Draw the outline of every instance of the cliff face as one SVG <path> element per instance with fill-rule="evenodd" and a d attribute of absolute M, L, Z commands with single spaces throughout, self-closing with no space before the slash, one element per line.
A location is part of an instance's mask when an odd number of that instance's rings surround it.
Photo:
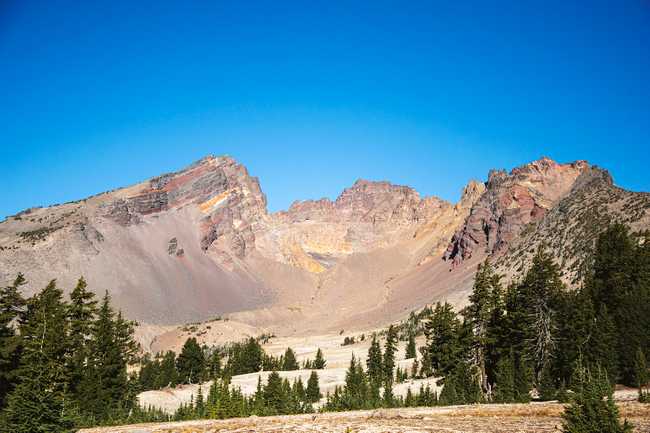
<path fill-rule="evenodd" d="M 258 233 L 258 248 L 268 257 L 278 261 L 300 267 L 314 273 L 322 273 L 344 258 L 353 254 L 365 253 L 382 248 L 388 248 L 414 238 L 424 227 L 442 219 L 453 219 L 460 220 L 465 216 L 449 203 L 434 197 L 421 198 L 417 192 L 411 188 L 388 183 L 358 180 L 352 187 L 345 189 L 334 202 L 327 199 L 296 202 L 286 211 L 271 215 L 267 225 Z M 429 229 L 430 238 L 448 238 L 449 230 L 440 230 L 434 233 Z"/>
<path fill-rule="evenodd" d="M 509 174 L 504 171 L 490 171 L 486 191 L 472 207 L 468 219 L 454 235 L 443 258 L 457 264 L 469 258 L 478 250 L 490 255 L 499 255 L 507 251 L 508 247 L 524 226 L 538 221 L 563 197 L 570 192 L 578 177 L 590 167 L 584 160 L 568 164 L 559 164 L 547 158 L 544 158 L 514 169 Z"/>
<path fill-rule="evenodd" d="M 413 189 L 384 182 L 358 181 L 333 201 L 327 200 L 295 202 L 286 212 L 269 214 L 258 180 L 232 158 L 209 156 L 178 172 L 166 174 L 132 186 L 115 190 L 72 203 L 31 209 L 0 223 L 0 278 L 8 282 L 19 272 L 24 272 L 29 280 L 28 293 L 36 292 L 52 278 L 58 278 L 60 285 L 70 289 L 79 276 L 84 275 L 98 292 L 108 288 L 118 305 L 132 317 L 143 321 L 169 323 L 201 319 L 218 314 L 291 302 L 316 301 L 318 288 L 327 283 L 319 276 L 333 270 L 349 257 L 408 243 L 406 266 L 410 267 L 431 253 L 432 248 L 448 241 L 453 229 L 465 216 L 466 211 L 434 197 L 422 198 Z M 369 271 L 366 265 L 351 270 L 361 276 Z M 385 277 L 376 272 L 377 282 Z"/>
<path fill-rule="evenodd" d="M 650 195 L 630 192 L 615 187 L 607 173 L 582 161 L 562 165 L 544 158 L 510 171 L 491 171 L 486 183 L 470 181 L 458 203 L 452 204 L 435 197 L 421 197 L 414 189 L 385 182 L 359 180 L 333 200 L 325 199 L 294 202 L 288 210 L 270 214 L 258 180 L 248 174 L 246 168 L 229 157 L 206 157 L 185 169 L 71 203 L 27 210 L 0 223 L 0 284 L 12 280 L 19 271 L 28 278 L 27 295 L 41 289 L 53 277 L 68 291 L 82 274 L 98 294 L 107 289 L 128 317 L 149 323 L 194 322 L 225 314 L 250 324 L 281 332 L 298 332 L 317 322 L 322 330 L 377 325 L 400 317 L 423 304 L 445 299 L 461 304 L 470 290 L 475 266 L 489 256 L 507 276 L 526 268 L 536 246 L 545 241 L 570 270 L 565 279 L 574 284 L 597 234 L 611 221 L 624 221 L 636 229 L 650 228 Z"/>

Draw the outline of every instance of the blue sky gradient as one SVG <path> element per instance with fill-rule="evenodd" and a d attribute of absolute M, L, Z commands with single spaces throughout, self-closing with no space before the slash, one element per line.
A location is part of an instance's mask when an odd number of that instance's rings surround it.
<path fill-rule="evenodd" d="M 31 206 L 74 200 L 180 168 L 207 154 L 232 154 L 259 177 L 272 211 L 286 208 L 295 199 L 334 197 L 358 178 L 383 179 L 412 186 L 425 195 L 433 194 L 454 201 L 469 178 L 485 179 L 489 168 L 511 168 L 544 155 L 563 162 L 584 158 L 611 171 L 617 184 L 636 191 L 650 191 L 650 2 L 642 0 L 612 2 L 590 1 L 505 2 L 283 1 L 85 2 L 0 1 L 0 218 Z"/>

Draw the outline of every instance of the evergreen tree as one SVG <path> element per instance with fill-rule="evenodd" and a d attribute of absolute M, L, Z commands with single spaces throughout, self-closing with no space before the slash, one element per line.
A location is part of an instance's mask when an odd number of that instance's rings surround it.
<path fill-rule="evenodd" d="M 24 344 L 24 350 L 18 371 L 21 381 L 9 396 L 3 419 L 5 431 L 18 433 L 49 432 L 56 433 L 69 431 L 73 426 L 69 396 L 67 392 L 68 377 L 65 361 L 69 353 L 69 343 L 67 339 L 68 327 L 66 315 L 67 307 L 62 298 L 62 294 L 53 280 L 37 295 L 29 299 L 25 319 L 21 324 L 20 331 Z"/>
<path fill-rule="evenodd" d="M 499 403 L 505 403 L 514 402 L 516 393 L 515 384 L 515 368 L 513 358 L 509 353 L 508 355 L 501 357 L 497 365 L 496 372 L 494 395 L 494 400 Z"/>
<path fill-rule="evenodd" d="M 435 308 L 429 320 L 425 326 L 425 334 L 427 338 L 427 344 L 431 368 L 435 374 L 442 376 L 446 376 L 452 372 L 458 362 L 460 349 L 458 338 L 459 335 L 460 323 L 451 305 L 447 303 L 443 304 L 437 303 Z"/>
<path fill-rule="evenodd" d="M 405 352 L 406 359 L 416 358 L 416 349 L 415 334 L 411 331 L 408 336 L 408 341 L 406 347 L 406 354 Z"/>
<path fill-rule="evenodd" d="M 369 388 L 367 378 L 360 363 L 353 354 L 350 363 L 350 365 L 346 373 L 346 382 L 342 397 L 342 409 L 353 410 L 364 408 L 368 406 Z"/>
<path fill-rule="evenodd" d="M 493 293 L 499 293 L 501 288 L 500 275 L 494 273 L 493 269 L 488 259 L 482 264 L 480 264 L 475 277 L 472 292 L 469 297 L 469 305 L 464 309 L 462 313 L 471 329 L 469 344 L 471 348 L 472 363 L 478 367 L 480 374 L 480 382 L 484 391 L 487 393 L 489 388 L 487 370 L 487 359 L 488 346 L 490 342 L 489 337 L 489 327 L 493 318 L 492 311 L 495 307 L 494 302 Z"/>
<path fill-rule="evenodd" d="M 99 422 L 103 422 L 128 409 L 133 403 L 124 400 L 127 393 L 127 380 L 126 361 L 122 352 L 123 348 L 118 338 L 116 316 L 110 305 L 110 297 L 106 291 L 97 314 L 97 318 L 93 325 L 87 369 L 80 391 L 80 404 L 83 410 Z"/>
<path fill-rule="evenodd" d="M 318 347 L 316 354 L 313 364 L 312 363 L 312 368 L 317 369 L 324 369 L 326 366 L 326 362 L 323 356 L 323 351 L 319 348 Z"/>
<path fill-rule="evenodd" d="M 538 394 L 540 400 L 544 401 L 553 400 L 556 398 L 558 390 L 549 365 L 547 365 L 542 369 L 540 380 L 537 387 Z"/>
<path fill-rule="evenodd" d="M 23 274 L 18 274 L 12 285 L 0 289 L 0 409 L 4 408 L 6 401 L 6 397 L 15 387 L 18 382 L 18 368 L 22 349 L 21 344 L 21 336 L 16 334 L 13 324 L 21 313 L 25 305 L 25 301 L 19 291 L 21 286 L 26 283 Z"/>
<path fill-rule="evenodd" d="M 97 302 L 93 293 L 87 290 L 87 283 L 81 276 L 70 295 L 70 304 L 68 308 L 68 315 L 70 330 L 70 344 L 73 349 L 68 366 L 70 378 L 69 390 L 78 400 L 81 396 L 76 395 L 83 381 L 88 361 L 91 354 L 90 342 L 92 335 L 92 328 L 95 315 Z"/>
<path fill-rule="evenodd" d="M 306 398 L 307 402 L 314 403 L 318 402 L 322 396 L 320 392 L 319 379 L 318 375 L 316 371 L 312 371 L 309 378 L 307 385 L 306 394 Z"/>
<path fill-rule="evenodd" d="M 194 412 L 194 418 L 196 418 L 201 419 L 206 417 L 206 409 L 201 385 L 199 387 L 195 403 Z"/>
<path fill-rule="evenodd" d="M 121 311 L 118 311 L 115 321 L 115 336 L 116 342 L 120 349 L 123 358 L 127 364 L 134 364 L 140 352 L 140 347 L 133 337 L 137 322 L 124 319 Z"/>
<path fill-rule="evenodd" d="M 371 344 L 367 356 L 366 363 L 368 384 L 369 386 L 369 402 L 371 407 L 377 407 L 380 402 L 380 389 L 382 385 L 384 376 L 383 371 L 383 357 L 381 348 L 376 336 L 376 334 L 373 334 Z"/>
<path fill-rule="evenodd" d="M 456 391 L 456 384 L 454 378 L 450 376 L 449 380 L 446 380 L 445 382 L 439 398 L 439 404 L 444 406 L 449 405 L 453 405 L 460 404 L 460 400 Z"/>
<path fill-rule="evenodd" d="M 606 375 L 601 369 L 597 369 L 593 376 L 589 370 L 580 366 L 576 372 L 576 388 L 572 403 L 567 407 L 563 416 L 563 432 L 568 433 L 624 433 L 632 431 L 632 426 L 625 422 L 621 425 L 618 410 L 612 396 L 612 388 Z"/>
<path fill-rule="evenodd" d="M 204 375 L 205 365 L 205 360 L 203 351 L 195 338 L 188 338 L 184 344 L 181 352 L 176 361 L 178 376 L 180 383 L 198 383 L 202 381 Z"/>
<path fill-rule="evenodd" d="M 493 393 L 493 388 L 496 381 L 496 374 L 498 363 L 509 352 L 509 332 L 505 315 L 505 308 L 503 296 L 503 291 L 501 285 L 495 285 L 492 289 L 490 296 L 490 313 L 485 332 L 485 344 L 484 348 L 485 366 L 485 375 L 488 385 L 487 395 L 491 398 Z"/>
<path fill-rule="evenodd" d="M 613 224 L 599 236 L 596 245 L 592 270 L 587 281 L 593 297 L 594 306 L 597 312 L 605 305 L 616 329 L 615 350 L 617 357 L 617 373 L 609 375 L 618 377 L 624 384 L 634 386 L 635 377 L 634 366 L 637 347 L 650 347 L 650 265 L 650 249 L 647 232 L 635 235 L 630 235 L 628 228 L 620 224 Z"/>
<path fill-rule="evenodd" d="M 518 289 L 523 301 L 524 313 L 527 317 L 525 324 L 528 328 L 524 329 L 525 343 L 525 357 L 532 362 L 536 383 L 540 379 L 542 370 L 551 360 L 554 355 L 558 338 L 557 331 L 558 327 L 557 312 L 561 296 L 565 289 L 560 277 L 559 268 L 542 244 L 533 258 L 532 266 L 528 271 Z"/>
<path fill-rule="evenodd" d="M 644 353 L 642 349 L 638 347 L 635 363 L 635 372 L 636 380 L 639 391 L 639 396 L 638 400 L 641 402 L 646 403 L 650 402 L 650 393 L 646 390 L 644 390 L 647 386 L 650 379 L 650 375 L 648 371 L 648 367 Z"/>
<path fill-rule="evenodd" d="M 617 352 L 612 349 L 617 347 L 617 335 L 616 326 L 609 313 L 606 305 L 601 305 L 600 310 L 595 317 L 592 325 L 590 328 L 591 333 L 584 350 L 585 354 L 584 359 L 588 366 L 599 366 L 607 373 L 610 383 L 615 383 L 619 366 Z"/>
<path fill-rule="evenodd" d="M 282 380 L 277 372 L 273 371 L 269 376 L 267 380 L 267 384 L 264 388 L 263 394 L 265 405 L 268 410 L 268 414 L 285 414 L 285 405 L 287 397 L 283 389 Z"/>
<path fill-rule="evenodd" d="M 220 377 L 221 373 L 221 356 L 219 350 L 214 349 L 210 355 L 207 363 L 208 375 L 209 379 L 214 380 Z"/>
<path fill-rule="evenodd" d="M 282 370 L 287 371 L 298 370 L 299 366 L 294 353 L 290 347 L 286 349 L 283 357 Z"/>
<path fill-rule="evenodd" d="M 395 358 L 397 347 L 398 337 L 397 328 L 391 324 L 388 329 L 386 337 L 383 361 L 383 374 L 385 386 L 387 386 L 389 382 L 392 384 L 394 378 Z"/>
<path fill-rule="evenodd" d="M 149 354 L 145 354 L 141 362 L 141 365 L 138 377 L 139 387 L 140 391 L 159 389 L 157 379 L 159 374 L 160 368 L 160 363 L 158 359 L 152 360 Z"/>
<path fill-rule="evenodd" d="M 408 387 L 406 395 L 404 401 L 404 406 L 407 407 L 414 407 L 416 403 L 416 401 L 413 395 L 410 387 Z"/>
<path fill-rule="evenodd" d="M 167 351 L 160 362 L 160 371 L 156 383 L 156 389 L 159 389 L 167 387 L 175 387 L 179 382 L 178 373 L 176 367 L 176 354 L 172 351 Z"/>

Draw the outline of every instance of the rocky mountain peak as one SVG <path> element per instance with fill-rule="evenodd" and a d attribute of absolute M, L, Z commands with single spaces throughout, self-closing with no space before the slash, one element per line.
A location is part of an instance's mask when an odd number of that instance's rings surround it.
<path fill-rule="evenodd" d="M 466 222 L 454 235 L 444 256 L 445 260 L 451 260 L 456 264 L 471 257 L 474 252 L 478 251 L 490 254 L 499 254 L 507 250 L 509 243 L 527 224 L 537 221 L 565 195 L 571 191 L 578 178 L 590 168 L 586 161 L 577 161 L 565 164 L 558 163 L 545 156 L 535 161 L 515 168 L 509 174 L 504 170 L 490 170 L 486 190 L 472 207 Z"/>

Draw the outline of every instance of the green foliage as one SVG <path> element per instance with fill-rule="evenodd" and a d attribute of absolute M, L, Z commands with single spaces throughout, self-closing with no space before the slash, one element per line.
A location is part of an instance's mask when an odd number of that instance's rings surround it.
<path fill-rule="evenodd" d="M 69 391 L 75 394 L 84 381 L 84 370 L 92 352 L 90 342 L 91 342 L 93 321 L 96 313 L 96 306 L 97 302 L 94 298 L 94 293 L 87 291 L 87 284 L 82 276 L 78 281 L 70 296 L 70 303 L 68 307 L 68 315 L 70 330 L 70 345 L 74 349 L 67 364 L 68 372 L 70 376 Z"/>
<path fill-rule="evenodd" d="M 67 339 L 68 324 L 66 316 L 66 306 L 62 298 L 62 291 L 56 287 L 55 281 L 51 281 L 42 292 L 28 300 L 26 313 L 20 325 L 20 332 L 23 339 L 24 347 L 18 370 L 20 382 L 9 396 L 7 406 L 3 415 L 3 422 L 7 431 L 22 433 L 71 431 L 73 424 L 67 403 L 70 399 L 67 389 L 69 381 L 64 361 L 71 351 Z"/>
<path fill-rule="evenodd" d="M 282 366 L 282 370 L 285 371 L 298 370 L 299 366 L 294 352 L 291 348 L 287 348 L 284 354 Z"/>
<path fill-rule="evenodd" d="M 598 368 L 593 375 L 588 369 L 579 366 L 576 372 L 575 394 L 570 405 L 566 409 L 563 415 L 563 432 L 568 433 L 623 433 L 632 431 L 632 426 L 626 421 L 621 425 L 618 410 L 614 402 L 612 394 L 612 388 L 605 372 Z"/>
<path fill-rule="evenodd" d="M 315 369 L 324 369 L 326 366 L 326 362 L 323 356 L 323 351 L 319 348 L 318 347 L 316 354 L 312 367 Z"/>
<path fill-rule="evenodd" d="M 18 382 L 18 369 L 22 348 L 22 340 L 20 335 L 17 335 L 12 324 L 20 315 L 25 304 L 25 301 L 19 291 L 21 286 L 26 283 L 22 274 L 18 274 L 12 285 L 0 289 L 0 408 L 4 407 L 7 395 L 14 389 Z"/>
<path fill-rule="evenodd" d="M 427 344 L 429 356 L 430 366 L 434 373 L 439 376 L 446 376 L 453 371 L 459 358 L 459 353 L 461 349 L 459 341 L 459 332 L 461 324 L 451 305 L 447 303 L 443 304 L 437 303 L 433 312 L 429 320 L 425 326 L 425 334 L 427 338 Z"/>
<path fill-rule="evenodd" d="M 319 379 L 318 375 L 316 371 L 312 371 L 309 378 L 307 385 L 306 394 L 306 398 L 307 402 L 312 403 L 316 403 L 321 399 L 322 395 L 320 391 L 319 383 Z"/>
<path fill-rule="evenodd" d="M 226 375 L 231 376 L 261 371 L 264 352 L 259 342 L 255 339 L 251 337 L 244 343 L 235 343 L 228 347 L 227 352 Z"/>
<path fill-rule="evenodd" d="M 650 403 L 650 392 L 647 388 L 650 377 L 646 360 L 644 352 L 639 348 L 637 352 L 635 363 L 635 375 L 639 390 L 639 394 L 638 401 L 644 403 Z"/>
<path fill-rule="evenodd" d="M 386 387 L 388 383 L 392 384 L 394 378 L 395 360 L 395 355 L 397 348 L 398 337 L 397 333 L 397 329 L 394 325 L 390 325 L 386 337 L 383 359 L 383 375 Z"/>
<path fill-rule="evenodd" d="M 176 386 L 179 382 L 179 378 L 178 373 L 176 367 L 176 354 L 172 351 L 167 351 L 164 355 L 160 361 L 160 371 L 157 380 L 155 381 L 156 385 L 154 389 L 158 389 L 168 387 L 172 387 Z"/>
<path fill-rule="evenodd" d="M 405 352 L 406 359 L 416 358 L 417 353 L 416 352 L 416 346 L 415 337 L 414 333 L 409 333 L 408 340 L 406 347 L 406 354 Z"/>
<path fill-rule="evenodd" d="M 185 342 L 181 352 L 177 358 L 176 363 L 178 374 L 179 383 L 198 383 L 203 381 L 206 365 L 205 357 L 203 351 L 195 338 L 189 338 Z"/>

